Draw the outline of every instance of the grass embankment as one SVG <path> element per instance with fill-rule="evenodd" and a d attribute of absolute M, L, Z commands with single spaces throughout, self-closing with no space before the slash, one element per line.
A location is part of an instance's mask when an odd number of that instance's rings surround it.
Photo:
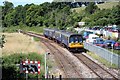
<path fill-rule="evenodd" d="M 4 46 L 2 50 L 2 55 L 10 55 L 16 53 L 24 53 L 35 52 L 39 54 L 44 53 L 45 53 L 45 52 L 42 47 L 40 47 L 39 43 L 34 40 L 34 38 L 29 36 L 17 33 L 4 33 L 5 35 L 5 42 Z"/>
<path fill-rule="evenodd" d="M 118 66 L 114 64 L 110 65 L 112 64 L 103 58 L 99 56 L 98 55 L 91 52 L 87 52 L 88 56 L 89 55 L 94 59 L 98 61 L 107 67 L 112 68 L 118 68 Z"/>
<path fill-rule="evenodd" d="M 118 2 L 107 2 L 105 3 L 96 5 L 99 7 L 97 8 L 104 9 L 112 9 L 112 7 L 118 5 Z M 73 11 L 75 10 L 75 11 L 79 13 L 80 12 L 83 10 L 85 10 L 86 7 L 85 6 L 83 7 L 70 9 Z"/>
<path fill-rule="evenodd" d="M 43 28 L 45 27 L 32 26 L 34 27 L 22 26 L 13 26 L 5 28 L 4 27 L 4 32 L 8 32 L 11 33 L 15 32 L 19 29 L 26 31 L 33 31 L 39 33 L 43 33 Z"/>
<path fill-rule="evenodd" d="M 104 9 L 113 9 L 111 8 L 117 5 L 118 5 L 119 2 L 107 2 L 105 3 L 96 5 L 99 7 L 97 8 Z"/>

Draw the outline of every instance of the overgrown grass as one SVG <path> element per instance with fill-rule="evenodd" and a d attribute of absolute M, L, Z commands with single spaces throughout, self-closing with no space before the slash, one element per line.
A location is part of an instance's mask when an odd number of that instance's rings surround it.
<path fill-rule="evenodd" d="M 26 58 L 30 60 L 34 60 L 35 62 L 35 60 L 40 61 L 41 65 L 41 72 L 40 70 L 41 74 L 37 76 L 40 78 L 42 77 L 43 74 L 44 76 L 44 56 L 42 53 L 41 55 L 33 52 L 34 53 L 25 54 L 23 53 L 10 55 L 8 56 L 3 56 L 2 61 L 2 68 L 3 74 L 2 72 L 3 76 L 2 78 L 6 80 L 9 79 L 16 78 L 20 78 L 21 80 L 25 79 L 25 76 L 21 76 L 25 74 L 22 73 L 21 75 L 20 70 L 19 66 L 16 66 L 16 64 L 20 64 L 21 60 L 26 60 Z M 38 78 L 36 76 L 38 75 L 35 74 L 29 74 L 28 77 L 31 78 Z"/>
<path fill-rule="evenodd" d="M 35 41 L 40 41 L 40 39 L 35 37 L 34 38 Z"/>
<path fill-rule="evenodd" d="M 105 65 L 106 67 L 113 68 L 118 68 L 118 66 L 114 64 L 110 65 L 112 64 L 103 58 L 99 56 L 98 55 L 91 52 L 87 52 L 88 56 L 89 55 L 96 60 L 97 60 L 101 63 Z"/>
<path fill-rule="evenodd" d="M 26 31 L 33 31 L 39 33 L 43 33 L 43 30 L 44 26 L 40 27 L 36 26 L 31 27 L 27 26 L 21 26 L 23 27 L 19 26 L 13 26 L 5 28 L 4 27 L 4 32 L 8 32 L 11 33 L 15 32 L 19 29 Z"/>
<path fill-rule="evenodd" d="M 86 7 L 84 6 L 85 7 L 75 8 L 71 9 L 71 12 L 75 12 L 74 11 L 78 13 L 84 10 L 85 10 Z"/>
<path fill-rule="evenodd" d="M 104 9 L 112 9 L 112 7 L 118 5 L 118 2 L 107 2 L 105 3 L 96 5 L 99 7 L 97 8 Z M 87 7 L 82 7 L 78 8 L 74 8 L 70 10 L 73 11 L 74 11 L 74 10 L 79 13 L 80 12 L 86 8 Z"/>
<path fill-rule="evenodd" d="M 97 8 L 104 9 L 112 9 L 112 7 L 118 5 L 118 2 L 107 2 L 105 3 L 96 5 L 99 7 Z"/>

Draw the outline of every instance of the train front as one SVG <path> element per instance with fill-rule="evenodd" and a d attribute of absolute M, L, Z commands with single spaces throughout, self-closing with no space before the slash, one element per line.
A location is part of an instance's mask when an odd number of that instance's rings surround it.
<path fill-rule="evenodd" d="M 70 35 L 69 40 L 69 49 L 72 51 L 83 51 L 84 49 L 83 43 L 83 39 L 82 35 L 78 34 L 72 34 L 74 35 Z"/>

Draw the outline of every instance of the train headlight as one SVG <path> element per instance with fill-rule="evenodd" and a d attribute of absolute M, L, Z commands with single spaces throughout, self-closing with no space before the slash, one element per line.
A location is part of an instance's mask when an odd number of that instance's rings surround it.
<path fill-rule="evenodd" d="M 78 41 L 74 42 L 77 43 L 78 43 Z"/>

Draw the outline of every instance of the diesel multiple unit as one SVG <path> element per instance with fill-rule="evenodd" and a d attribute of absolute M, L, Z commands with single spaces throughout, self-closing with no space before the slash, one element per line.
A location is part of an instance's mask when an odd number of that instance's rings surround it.
<path fill-rule="evenodd" d="M 73 32 L 68 32 L 63 30 L 53 29 L 45 28 L 44 31 L 44 33 L 43 33 L 45 37 L 49 38 L 50 39 L 54 40 L 62 45 L 70 50 L 74 51 L 78 50 L 76 51 L 80 51 L 83 50 L 84 46 L 83 48 L 83 38 L 81 34 L 71 33 Z"/>

